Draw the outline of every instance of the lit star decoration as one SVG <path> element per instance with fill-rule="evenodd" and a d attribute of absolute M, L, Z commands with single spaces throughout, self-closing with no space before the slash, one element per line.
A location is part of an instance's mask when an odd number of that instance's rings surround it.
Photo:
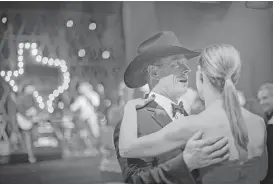
<path fill-rule="evenodd" d="M 47 105 L 47 109 L 49 113 L 53 113 L 54 109 L 52 103 L 55 99 L 56 98 L 66 90 L 69 88 L 70 78 L 70 74 L 67 67 L 66 62 L 57 58 L 56 59 L 44 57 L 38 54 L 37 44 L 35 43 L 31 43 L 28 42 L 24 43 L 19 43 L 17 52 L 18 54 L 18 69 L 14 71 L 1 71 L 0 74 L 9 84 L 12 88 L 14 92 L 18 92 L 18 87 L 14 79 L 23 74 L 24 72 L 24 55 L 23 57 L 24 50 L 28 50 L 35 59 L 36 62 L 50 67 L 59 67 L 63 75 L 63 83 L 59 86 L 50 94 L 49 95 L 47 100 L 46 105 L 45 105 L 43 97 L 41 96 L 37 90 L 33 90 L 33 95 L 35 98 L 38 104 L 40 109 L 44 109 Z"/>

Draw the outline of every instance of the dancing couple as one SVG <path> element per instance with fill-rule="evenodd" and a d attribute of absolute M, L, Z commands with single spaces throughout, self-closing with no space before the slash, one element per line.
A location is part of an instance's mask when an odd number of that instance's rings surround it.
<path fill-rule="evenodd" d="M 198 183 L 207 184 L 259 184 L 266 174 L 267 168 L 266 127 L 263 118 L 253 114 L 240 106 L 237 92 L 235 85 L 239 78 L 241 67 L 241 60 L 238 51 L 230 45 L 222 44 L 209 46 L 200 53 L 183 48 L 174 33 L 165 30 L 153 36 L 139 45 L 138 54 L 126 69 L 124 77 L 125 84 L 130 88 L 139 88 L 147 83 L 152 91 L 143 99 L 132 99 L 125 106 L 123 120 L 116 127 L 114 134 L 114 141 L 118 160 L 126 183 L 143 183 L 194 184 Z M 183 103 L 177 100 L 187 91 L 189 67 L 187 65 L 187 60 L 197 57 L 196 85 L 199 95 L 205 103 L 205 110 L 197 115 L 189 115 L 183 107 Z"/>

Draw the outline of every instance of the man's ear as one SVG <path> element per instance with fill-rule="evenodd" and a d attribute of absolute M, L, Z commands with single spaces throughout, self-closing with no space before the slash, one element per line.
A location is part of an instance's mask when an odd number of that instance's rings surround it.
<path fill-rule="evenodd" d="M 158 78 L 159 77 L 158 72 L 158 67 L 156 66 L 151 65 L 149 66 L 148 66 L 147 70 L 150 77 L 154 78 Z"/>

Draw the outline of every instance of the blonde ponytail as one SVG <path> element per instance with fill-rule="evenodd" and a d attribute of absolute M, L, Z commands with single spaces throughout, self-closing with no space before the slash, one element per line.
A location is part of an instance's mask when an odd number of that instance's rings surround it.
<path fill-rule="evenodd" d="M 247 128 L 244 119 L 242 115 L 241 108 L 236 88 L 230 77 L 228 77 L 225 81 L 224 90 L 223 88 L 224 106 L 225 110 L 229 119 L 231 129 L 236 143 L 240 146 L 245 150 L 247 151 L 247 146 L 249 141 Z"/>

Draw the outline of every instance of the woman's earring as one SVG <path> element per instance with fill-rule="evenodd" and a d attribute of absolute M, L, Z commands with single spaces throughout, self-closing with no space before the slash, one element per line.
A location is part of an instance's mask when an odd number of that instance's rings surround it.
<path fill-rule="evenodd" d="M 201 72 L 200 77 L 201 83 L 203 83 L 203 76 Z"/>

